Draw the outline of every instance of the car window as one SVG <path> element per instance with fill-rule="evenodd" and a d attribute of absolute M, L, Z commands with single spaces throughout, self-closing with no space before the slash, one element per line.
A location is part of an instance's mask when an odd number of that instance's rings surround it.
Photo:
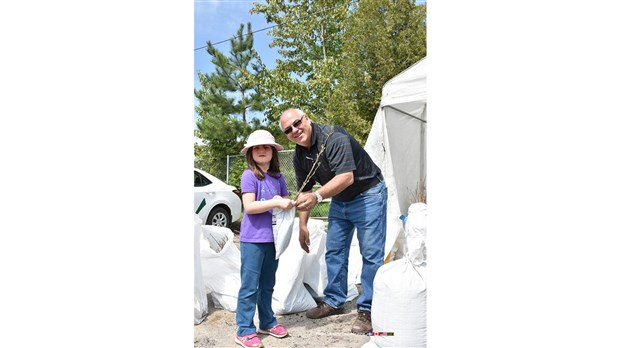
<path fill-rule="evenodd" d="M 200 187 L 205 186 L 211 184 L 211 181 L 203 175 L 195 171 L 194 172 L 194 187 Z"/>

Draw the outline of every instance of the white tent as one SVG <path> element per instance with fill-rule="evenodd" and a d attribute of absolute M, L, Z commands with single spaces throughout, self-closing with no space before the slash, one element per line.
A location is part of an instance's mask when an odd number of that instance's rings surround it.
<path fill-rule="evenodd" d="M 404 229 L 400 216 L 406 215 L 410 204 L 415 203 L 415 196 L 426 178 L 426 58 L 424 58 L 388 81 L 383 87 L 381 102 L 365 145 L 365 149 L 382 171 L 388 190 L 387 215 L 387 231 L 385 251 L 386 257 L 401 253 L 404 243 L 397 243 L 397 238 L 402 238 Z"/>

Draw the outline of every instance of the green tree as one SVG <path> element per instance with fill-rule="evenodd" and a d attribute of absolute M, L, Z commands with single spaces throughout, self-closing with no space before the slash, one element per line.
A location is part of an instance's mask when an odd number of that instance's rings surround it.
<path fill-rule="evenodd" d="M 255 4 L 250 12 L 264 14 L 268 22 L 278 25 L 268 33 L 274 37 L 270 47 L 277 47 L 282 59 L 277 60 L 274 70 L 264 70 L 256 75 L 272 98 L 267 104 L 265 113 L 275 131 L 281 111 L 289 107 L 301 107 L 314 121 L 342 125 L 363 144 L 367 137 L 380 102 L 382 86 L 390 79 L 426 55 L 426 5 L 416 5 L 414 0 L 293 0 L 287 2 L 271 1 L 266 4 Z"/>
<path fill-rule="evenodd" d="M 244 34 L 244 24 L 240 25 L 236 35 L 230 41 L 230 51 L 228 56 L 216 49 L 210 40 L 207 44 L 207 53 L 212 57 L 211 61 L 215 66 L 215 70 L 212 74 L 197 72 L 201 87 L 194 90 L 196 101 L 195 111 L 197 116 L 195 135 L 203 144 L 195 143 L 195 165 L 210 171 L 221 178 L 226 166 L 225 160 L 226 155 L 239 152 L 247 135 L 260 126 L 260 120 L 256 117 L 250 119 L 250 115 L 262 112 L 265 108 L 265 96 L 255 76 L 265 68 L 258 54 L 253 48 L 253 36 L 251 30 L 251 23 L 247 23 L 247 33 Z"/>
<path fill-rule="evenodd" d="M 352 9 L 352 13 L 348 20 L 343 38 L 342 59 L 340 64 L 342 77 L 331 96 L 326 112 L 331 115 L 336 124 L 347 124 L 347 129 L 359 140 L 365 140 L 370 130 L 376 111 L 380 104 L 382 87 L 390 79 L 422 58 L 426 56 L 426 4 L 417 5 L 411 0 L 360 0 Z"/>
<path fill-rule="evenodd" d="M 278 25 L 268 33 L 274 37 L 270 47 L 277 47 L 282 59 L 277 59 L 275 69 L 258 74 L 272 99 L 268 102 L 265 114 L 269 120 L 277 126 L 281 112 L 290 107 L 301 107 L 315 120 L 329 122 L 325 115 L 328 100 L 340 76 L 338 67 L 345 19 L 347 15 L 347 0 L 293 0 L 288 2 L 272 1 L 265 3 L 256 3 L 250 12 L 264 14 L 268 23 L 273 23 Z"/>

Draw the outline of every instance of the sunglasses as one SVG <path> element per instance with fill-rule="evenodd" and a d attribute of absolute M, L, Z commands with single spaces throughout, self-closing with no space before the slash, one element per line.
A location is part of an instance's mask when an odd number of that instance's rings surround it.
<path fill-rule="evenodd" d="M 306 115 L 304 113 L 301 118 L 294 121 L 292 125 L 284 129 L 284 133 L 287 135 L 292 131 L 292 127 L 298 128 L 300 125 L 303 119 Z"/>

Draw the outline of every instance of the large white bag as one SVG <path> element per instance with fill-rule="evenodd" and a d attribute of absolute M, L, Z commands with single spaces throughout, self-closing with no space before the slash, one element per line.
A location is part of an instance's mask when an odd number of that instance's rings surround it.
<path fill-rule="evenodd" d="M 324 290 L 327 285 L 328 280 L 327 273 L 327 269 L 325 260 L 327 235 L 325 232 L 325 225 L 321 220 L 315 219 L 309 219 L 308 224 L 308 228 L 310 236 L 310 248 L 309 252 L 306 256 L 304 264 L 304 282 L 313 297 L 323 300 L 324 295 Z M 351 272 L 349 268 L 348 277 L 348 284 L 346 301 L 350 301 L 359 295 L 356 285 L 355 274 Z M 350 267 L 352 260 L 349 258 L 349 267 Z M 361 263 L 361 255 L 359 255 Z M 351 247 L 353 249 L 353 242 Z"/>
<path fill-rule="evenodd" d="M 371 342 L 380 347 L 407 347 L 422 348 L 426 346 L 426 266 L 414 266 L 408 257 L 390 262 L 380 267 L 375 277 L 373 287 L 372 320 L 374 332 L 393 332 L 393 336 L 371 336 Z"/>
<path fill-rule="evenodd" d="M 195 304 L 194 311 L 194 324 L 197 325 L 204 321 L 208 313 L 208 304 L 206 290 L 202 274 L 202 271 L 200 253 L 201 229 L 202 222 L 198 215 L 194 213 L 194 286 L 195 290 L 194 295 L 195 296 L 194 300 Z"/>
<path fill-rule="evenodd" d="M 279 259 L 278 268 L 276 272 L 276 282 L 272 299 L 272 309 L 275 314 L 284 314 L 302 312 L 307 310 L 316 306 L 316 303 L 309 292 L 304 285 L 305 270 L 304 268 L 305 260 L 308 254 L 302 250 L 299 244 L 299 219 L 295 217 L 290 240 L 289 245 L 282 254 Z M 314 223 L 313 219 L 309 219 L 308 226 L 310 230 Z M 315 246 L 311 243 L 311 253 Z"/>
<path fill-rule="evenodd" d="M 299 219 L 295 218 L 288 247 L 280 257 L 278 269 L 276 273 L 276 283 L 273 296 L 272 307 L 275 314 L 285 314 L 305 311 L 315 307 L 316 303 L 313 297 L 322 298 L 324 290 L 327 284 L 327 277 L 325 259 L 325 253 L 326 235 L 324 222 L 318 219 L 308 219 L 308 226 L 310 241 L 309 254 L 302 250 L 299 244 Z M 355 298 L 358 294 L 357 288 L 353 282 L 349 282 L 347 301 Z"/>
<path fill-rule="evenodd" d="M 240 251 L 233 242 L 234 235 L 230 229 L 222 227 L 207 225 L 201 226 L 202 232 L 200 247 L 201 262 L 203 277 L 206 286 L 211 292 L 215 307 L 225 309 L 229 311 L 236 311 L 238 293 L 240 288 L 240 265 L 241 261 L 240 256 Z"/>
<path fill-rule="evenodd" d="M 273 224 L 273 234 L 276 254 L 274 259 L 278 259 L 288 246 L 290 242 L 295 218 L 295 208 L 292 208 L 285 210 L 278 208 L 272 208 Z"/>
<path fill-rule="evenodd" d="M 406 253 L 403 258 L 390 262 L 380 267 L 375 277 L 373 287 L 373 295 L 372 318 L 374 332 L 393 332 L 394 336 L 372 336 L 370 342 L 363 346 L 363 348 L 382 347 L 426 347 L 426 221 L 426 203 L 413 203 L 409 208 L 405 227 L 406 247 Z"/>
<path fill-rule="evenodd" d="M 357 236 L 357 229 L 355 229 L 353 235 L 349 253 L 348 274 L 348 283 L 361 284 L 361 272 L 363 264 L 363 259 L 361 253 Z"/>
<path fill-rule="evenodd" d="M 425 203 L 415 203 L 410 205 L 408 211 L 408 215 L 405 226 L 406 246 L 406 253 L 407 255 L 414 265 L 421 265 L 426 262 L 426 229 L 427 207 Z"/>
<path fill-rule="evenodd" d="M 323 291 L 327 284 L 327 280 L 325 258 L 325 252 L 326 236 L 324 224 L 321 220 L 315 219 L 309 219 L 308 224 L 309 236 L 310 240 L 309 253 L 303 252 L 304 261 L 302 266 L 304 271 L 303 282 L 313 298 L 323 298 Z M 297 238 L 293 243 L 297 244 L 290 247 L 301 249 Z M 297 218 L 295 222 L 295 227 L 298 233 L 298 227 L 299 221 Z"/>

